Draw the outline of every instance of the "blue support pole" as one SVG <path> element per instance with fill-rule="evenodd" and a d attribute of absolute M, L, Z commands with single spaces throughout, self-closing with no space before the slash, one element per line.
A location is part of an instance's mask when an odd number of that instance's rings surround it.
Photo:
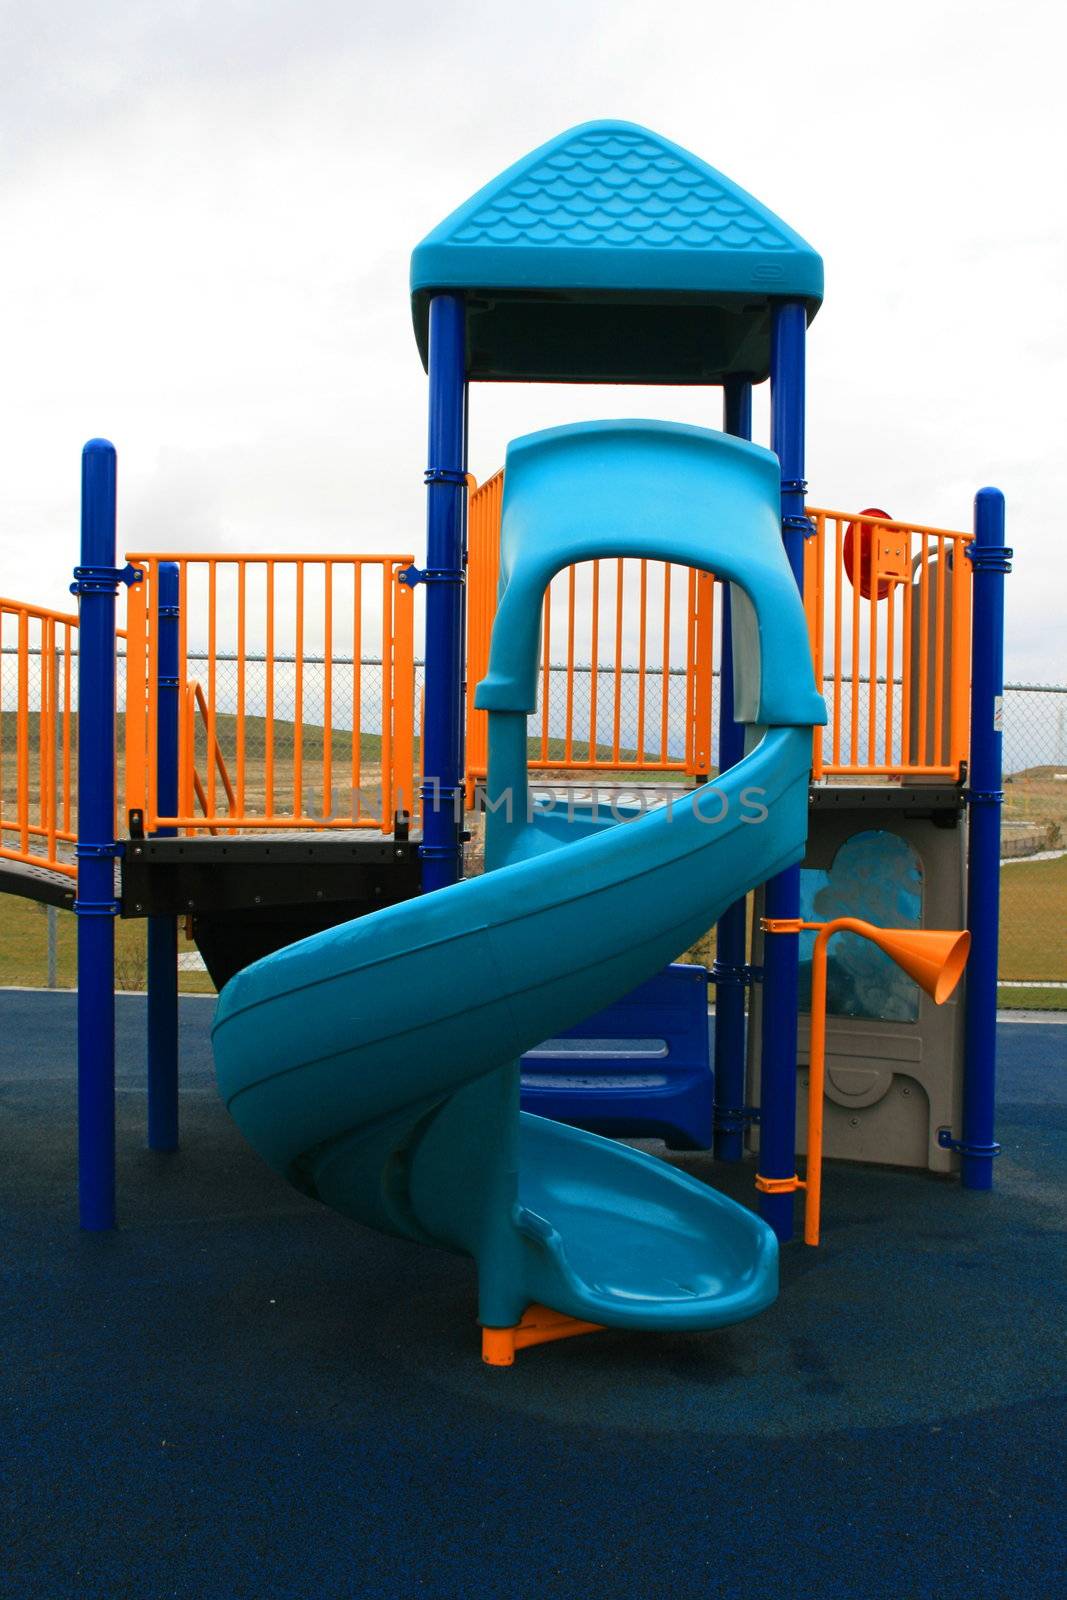
<path fill-rule="evenodd" d="M 114 887 L 115 841 L 115 732 L 116 676 L 115 600 L 119 575 L 116 569 L 116 451 L 108 441 L 94 438 L 83 448 L 80 562 L 71 591 L 79 596 L 78 720 L 77 733 L 78 780 L 77 899 L 78 990 L 77 995 L 78 1166 L 80 1224 L 86 1230 L 105 1230 L 115 1226 L 115 1098 L 114 919 L 119 909 Z"/>
<path fill-rule="evenodd" d="M 965 1049 L 962 1139 L 954 1145 L 962 1152 L 962 1182 L 967 1189 L 990 1190 L 993 1185 L 993 1160 L 999 1149 L 994 1139 L 1002 781 L 1002 734 L 1004 613 L 1004 576 L 1011 568 L 1012 551 L 1005 546 L 1005 500 L 996 488 L 982 488 L 975 499 L 975 540 L 966 552 L 973 564 L 973 631 L 969 786 L 967 796 L 969 811 L 967 919 L 972 941 L 966 976 L 965 1011 Z"/>
<path fill-rule="evenodd" d="M 744 898 L 728 908 L 718 920 L 712 978 L 715 985 L 714 1084 L 714 1153 L 718 1160 L 735 1161 L 742 1159 L 745 1127 L 745 990 L 748 972 L 746 961 L 746 903 Z M 722 586 L 718 768 L 721 773 L 741 760 L 744 753 L 744 726 L 733 718 L 734 690 L 730 588 Z M 726 381 L 724 396 L 724 431 L 739 438 L 752 439 L 752 386 L 737 378 Z"/>
<path fill-rule="evenodd" d="M 160 1151 L 172 1151 L 178 1148 L 178 921 L 173 915 L 148 918 L 147 944 L 148 1028 L 147 1113 L 149 1148 Z M 179 571 L 177 563 L 161 562 L 158 568 L 158 606 L 156 758 L 157 814 L 174 817 L 178 811 L 179 644 Z M 173 827 L 158 828 L 156 837 L 172 837 L 178 831 Z"/>
<path fill-rule="evenodd" d="M 462 869 L 464 619 L 466 474 L 466 414 L 465 307 L 460 295 L 435 295 L 429 306 L 429 441 L 427 474 L 427 567 L 424 573 L 410 572 L 407 581 L 426 583 L 424 776 L 421 791 L 423 812 L 422 887 L 427 892 L 457 882 Z"/>
<path fill-rule="evenodd" d="M 796 1173 L 796 1048 L 797 1036 L 799 943 L 797 934 L 776 934 L 765 938 L 761 1045 L 760 1176 L 786 1181 Z M 771 446 L 781 461 L 782 540 L 799 588 L 803 589 L 804 542 L 808 525 L 805 517 L 804 444 L 806 307 L 800 302 L 783 302 L 774 310 L 771 362 Z M 799 915 L 800 869 L 793 866 L 765 885 L 764 910 L 767 918 L 795 918 Z M 793 1237 L 794 1193 L 760 1193 L 761 1213 L 783 1243 Z"/>

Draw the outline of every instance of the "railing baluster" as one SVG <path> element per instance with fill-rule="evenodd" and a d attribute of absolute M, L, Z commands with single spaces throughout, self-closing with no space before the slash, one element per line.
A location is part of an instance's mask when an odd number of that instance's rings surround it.
<path fill-rule="evenodd" d="M 293 785 L 292 816 L 294 821 L 302 815 L 303 805 L 303 708 L 304 686 L 304 630 L 305 566 L 303 559 L 298 557 L 295 561 L 295 620 L 296 636 L 294 670 L 294 704 L 292 781 Z"/>
<path fill-rule="evenodd" d="M 946 654 L 945 609 L 945 590 L 947 579 L 945 560 L 945 542 L 943 537 L 938 536 L 936 546 L 935 634 L 933 760 L 936 765 L 945 765 L 946 753 L 943 746 L 943 713 L 944 673 Z"/>
<path fill-rule="evenodd" d="M 392 729 L 389 711 L 389 699 L 393 673 L 393 645 L 392 588 L 387 567 L 384 562 L 381 568 L 382 590 L 382 712 L 380 789 L 381 797 L 381 827 L 386 827 L 386 819 L 392 815 Z"/>
<path fill-rule="evenodd" d="M 671 593 L 672 567 L 668 562 L 663 565 L 664 597 L 662 643 L 662 670 L 660 715 L 661 721 L 660 760 L 665 767 L 669 757 L 669 701 L 670 667 Z"/>
<path fill-rule="evenodd" d="M 275 560 L 268 557 L 266 568 L 265 669 L 264 758 L 265 813 L 273 818 L 275 807 L 274 776 L 275 757 L 274 722 L 275 688 Z"/>
<path fill-rule="evenodd" d="M 324 568 L 323 727 L 322 766 L 322 813 L 325 819 L 332 817 L 335 810 L 332 793 L 332 664 L 333 642 L 333 562 L 327 559 Z M 387 707 L 383 705 L 383 721 L 387 719 Z"/>
<path fill-rule="evenodd" d="M 623 653 L 623 603 L 624 569 L 623 559 L 619 558 L 617 562 L 615 622 L 614 695 L 612 758 L 614 764 L 618 765 L 620 758 L 622 657 Z"/>
<path fill-rule="evenodd" d="M 236 753 L 236 788 L 238 813 L 243 816 L 246 809 L 246 643 L 247 621 L 247 580 L 248 562 L 242 557 L 237 563 L 237 711 L 235 735 Z"/>
<path fill-rule="evenodd" d="M 217 636 L 217 558 L 208 558 L 208 679 L 207 702 L 208 707 L 207 726 L 208 752 L 208 793 L 210 814 L 214 817 L 217 813 L 215 773 L 215 765 L 212 755 L 216 742 L 216 715 L 217 693 L 216 658 Z"/>
<path fill-rule="evenodd" d="M 850 744 L 848 765 L 854 771 L 859 760 L 859 729 L 860 725 L 859 666 L 861 643 L 861 592 L 860 575 L 862 571 L 862 530 L 865 524 L 857 523 L 858 536 L 853 583 L 852 618 L 850 649 L 851 665 Z"/>
<path fill-rule="evenodd" d="M 902 676 L 901 699 L 901 753 L 902 765 L 910 769 L 915 765 L 912 754 L 913 706 L 912 686 L 913 620 L 913 584 L 911 575 L 913 571 L 912 537 L 909 533 L 907 540 L 906 569 L 909 575 L 903 585 L 901 629 L 901 664 Z M 916 756 L 921 759 L 921 752 L 916 751 Z"/>
<path fill-rule="evenodd" d="M 541 760 L 547 763 L 549 756 L 548 745 L 549 741 L 550 681 L 551 609 L 551 585 L 545 590 L 543 611 L 541 736 Z"/>
<path fill-rule="evenodd" d="M 870 592 L 869 605 L 868 689 L 867 768 L 872 770 L 877 763 L 878 663 L 878 616 L 880 573 L 878 528 L 871 524 L 870 529 L 869 588 Z"/>
<path fill-rule="evenodd" d="M 929 572 L 927 535 L 923 534 L 920 539 L 919 652 L 919 666 L 917 692 L 918 700 L 918 764 L 923 767 L 929 763 L 928 738 L 929 625 Z"/>
<path fill-rule="evenodd" d="M 842 676 L 843 654 L 843 526 L 841 517 L 835 517 L 834 604 L 834 655 L 833 766 L 838 769 L 841 763 L 842 731 Z"/>
<path fill-rule="evenodd" d="M 404 812 L 409 818 L 414 812 L 414 600 L 410 587 L 399 582 L 399 568 L 390 561 L 386 569 L 393 596 L 394 642 L 391 705 L 392 710 L 394 783 L 391 814 L 384 825 L 394 829 L 396 817 Z"/>
<path fill-rule="evenodd" d="M 147 601 L 147 662 L 139 676 L 139 692 L 145 709 L 135 711 L 135 725 L 143 719 L 145 723 L 143 760 L 146 764 L 147 788 L 145 827 L 150 832 L 154 830 L 159 813 L 157 764 L 156 760 L 158 719 L 159 599 L 158 562 L 153 562 L 146 571 L 144 582 L 148 584 Z M 129 671 L 127 666 L 127 716 L 129 712 Z M 134 646 L 140 652 L 140 642 L 135 635 Z M 134 606 L 141 609 L 135 600 Z M 128 639 L 128 652 L 131 647 Z"/>
<path fill-rule="evenodd" d="M 590 709 L 588 754 L 592 762 L 599 764 L 598 732 L 599 663 L 600 560 L 595 560 L 592 565 L 592 609 L 590 659 Z"/>
<path fill-rule="evenodd" d="M 639 638 L 638 661 L 638 696 L 636 758 L 636 765 L 641 766 L 644 762 L 645 728 L 646 718 L 646 660 L 647 638 L 647 560 L 641 559 L 639 566 Z"/>
<path fill-rule="evenodd" d="M 893 768 L 893 718 L 895 685 L 894 681 L 895 605 L 897 584 L 891 582 L 887 599 L 886 634 L 885 709 L 883 762 L 887 768 Z"/>
<path fill-rule="evenodd" d="M 16 749 L 17 813 L 21 851 L 25 854 L 29 854 L 29 641 L 28 637 L 29 619 L 27 611 L 21 610 L 18 621 L 18 646 Z"/>
<path fill-rule="evenodd" d="M 969 690 L 971 671 L 971 639 L 970 635 L 971 595 L 970 587 L 971 565 L 964 552 L 969 536 L 953 539 L 952 606 L 952 627 L 951 640 L 953 677 L 951 691 L 950 771 L 957 777 L 968 756 Z"/>
<path fill-rule="evenodd" d="M 568 572 L 568 606 L 567 651 L 565 716 L 565 760 L 568 765 L 573 762 L 574 686 L 575 643 L 576 575 L 576 568 L 572 565 Z"/>
<path fill-rule="evenodd" d="M 42 703 L 39 727 L 43 822 L 46 832 L 47 856 L 50 861 L 56 857 L 56 826 L 55 783 L 56 689 L 55 622 L 49 617 L 43 621 L 42 654 Z"/>
<path fill-rule="evenodd" d="M 351 782 L 353 794 L 352 813 L 352 822 L 359 822 L 361 809 L 359 798 L 362 779 L 362 676 L 361 661 L 362 639 L 362 564 L 356 560 L 353 564 L 353 647 L 352 682 L 353 720 L 351 754 Z"/>

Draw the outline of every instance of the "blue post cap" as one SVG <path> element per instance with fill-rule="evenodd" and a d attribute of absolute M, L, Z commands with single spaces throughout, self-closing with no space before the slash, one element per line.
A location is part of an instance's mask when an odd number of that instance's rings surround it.
<path fill-rule="evenodd" d="M 718 382 L 735 373 L 760 381 L 769 371 L 770 306 L 783 298 L 804 301 L 810 321 L 823 297 L 823 260 L 804 240 L 751 195 L 691 153 L 635 123 L 597 120 L 564 132 L 508 168 L 437 226 L 412 252 L 411 289 L 416 338 L 426 362 L 428 303 L 436 292 L 462 292 L 468 309 L 468 374 L 470 378 L 685 383 Z"/>

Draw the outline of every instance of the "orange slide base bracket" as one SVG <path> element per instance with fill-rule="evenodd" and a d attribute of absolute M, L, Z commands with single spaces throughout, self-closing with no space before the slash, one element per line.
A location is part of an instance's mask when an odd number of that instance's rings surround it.
<path fill-rule="evenodd" d="M 513 1366 L 517 1351 L 531 1346 L 603 1330 L 600 1325 L 578 1319 L 539 1305 L 530 1305 L 518 1324 L 507 1328 L 482 1328 L 482 1359 L 485 1364 L 493 1366 Z"/>

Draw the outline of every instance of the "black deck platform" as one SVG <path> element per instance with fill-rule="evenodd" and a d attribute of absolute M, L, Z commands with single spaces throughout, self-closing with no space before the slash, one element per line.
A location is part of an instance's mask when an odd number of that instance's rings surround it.
<path fill-rule="evenodd" d="M 812 810 L 837 810 L 890 811 L 918 817 L 930 818 L 942 826 L 954 827 L 965 809 L 964 791 L 960 785 L 924 783 L 814 783 L 809 790 L 809 805 Z"/>
<path fill-rule="evenodd" d="M 0 894 L 7 893 L 62 909 L 72 910 L 76 896 L 76 879 L 46 866 L 28 863 L 0 856 Z"/>
<path fill-rule="evenodd" d="M 127 917 L 218 913 L 258 906 L 290 906 L 360 902 L 383 905 L 418 891 L 418 843 L 355 830 L 297 834 L 279 832 L 134 840 L 126 844 L 123 863 L 122 916 Z"/>
<path fill-rule="evenodd" d="M 192 933 L 214 983 L 220 988 L 238 969 L 297 940 L 418 894 L 422 882 L 417 842 L 357 830 L 312 833 L 269 833 L 132 840 L 126 844 L 122 865 L 122 916 L 190 916 Z"/>

